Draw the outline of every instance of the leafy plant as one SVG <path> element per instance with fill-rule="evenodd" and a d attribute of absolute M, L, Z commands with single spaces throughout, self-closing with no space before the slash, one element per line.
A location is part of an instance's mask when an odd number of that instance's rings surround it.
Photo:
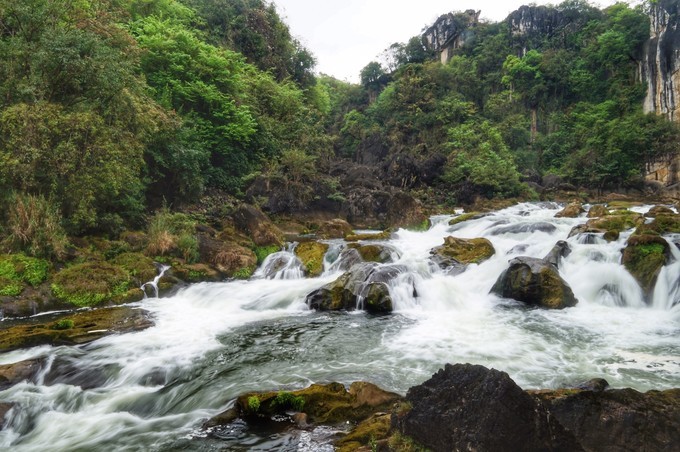
<path fill-rule="evenodd" d="M 259 397 L 255 396 L 250 396 L 247 401 L 249 410 L 253 412 L 258 412 L 260 408 L 261 403 Z"/>
<path fill-rule="evenodd" d="M 57 321 L 53 324 L 53 329 L 59 330 L 63 330 L 72 329 L 74 326 L 74 321 L 71 319 L 61 319 Z"/>
<path fill-rule="evenodd" d="M 272 406 L 282 410 L 291 409 L 295 411 L 302 411 L 305 405 L 305 401 L 303 397 L 299 396 L 295 396 L 291 393 L 286 391 L 280 391 L 272 402 Z"/>

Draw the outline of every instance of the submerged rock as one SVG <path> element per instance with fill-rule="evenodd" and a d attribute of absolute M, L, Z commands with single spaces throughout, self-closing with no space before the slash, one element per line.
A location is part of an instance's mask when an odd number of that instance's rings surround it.
<path fill-rule="evenodd" d="M 670 257 L 670 248 L 668 242 L 660 236 L 652 235 L 634 235 L 629 238 L 626 247 L 623 251 L 622 263 L 630 273 L 637 280 L 641 287 L 647 298 L 651 297 L 659 274 L 662 268 L 668 261 Z"/>
<path fill-rule="evenodd" d="M 0 402 L 0 431 L 4 428 L 7 421 L 7 416 L 11 410 L 15 407 L 16 403 Z"/>
<path fill-rule="evenodd" d="M 356 249 L 363 260 L 367 262 L 388 263 L 394 262 L 398 258 L 399 254 L 398 250 L 391 245 L 381 244 L 370 244 L 370 245 L 354 243 L 349 243 L 348 247 Z"/>
<path fill-rule="evenodd" d="M 464 364 L 453 365 L 447 364 L 444 369 L 440 369 L 431 379 L 422 384 L 409 389 L 406 398 L 413 408 L 402 416 L 395 416 L 395 424 L 401 433 L 410 437 L 422 445 L 435 451 L 467 450 L 506 451 L 532 450 L 577 451 L 582 449 L 572 434 L 564 429 L 550 414 L 547 409 L 514 383 L 506 373 L 476 365 Z"/>
<path fill-rule="evenodd" d="M 556 231 L 557 227 L 551 223 L 543 222 L 539 222 L 535 223 L 523 223 L 513 224 L 506 226 L 501 226 L 491 230 L 491 235 L 498 236 L 496 235 L 511 234 L 520 234 L 527 233 L 542 232 L 550 234 Z"/>
<path fill-rule="evenodd" d="M 380 313 L 392 312 L 392 301 L 387 283 L 406 271 L 406 267 L 394 265 L 379 266 L 375 263 L 361 263 L 355 265 L 347 272 L 342 275 L 336 280 L 307 295 L 306 302 L 310 308 L 320 310 L 348 310 L 363 309 L 369 312 Z"/>
<path fill-rule="evenodd" d="M 50 317 L 46 316 L 28 319 L 26 323 L 0 330 L 0 351 L 6 351 L 42 345 L 76 345 L 91 342 L 107 335 L 138 331 L 154 326 L 149 316 L 149 312 L 141 309 L 128 307 L 116 307 L 82 311 Z"/>
<path fill-rule="evenodd" d="M 510 267 L 502 273 L 492 288 L 490 292 L 502 297 L 514 299 L 532 305 L 552 309 L 560 309 L 575 306 L 577 301 L 570 287 L 560 276 L 556 266 L 544 260 L 530 257 L 518 257 L 510 260 Z"/>

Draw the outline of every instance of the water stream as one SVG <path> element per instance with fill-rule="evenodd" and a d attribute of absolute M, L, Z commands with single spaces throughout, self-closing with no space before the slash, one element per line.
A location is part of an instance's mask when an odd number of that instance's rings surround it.
<path fill-rule="evenodd" d="M 523 388 L 552 388 L 571 385 L 596 377 L 606 378 L 613 387 L 632 387 L 641 391 L 680 387 L 680 250 L 672 245 L 674 261 L 662 270 L 651 305 L 646 304 L 637 283 L 620 264 L 620 255 L 630 231 L 611 244 L 596 236 L 568 238 L 572 253 L 561 261 L 560 272 L 579 300 L 578 306 L 559 311 L 531 310 L 487 293 L 512 256 L 544 257 L 558 240 L 566 240 L 571 228 L 587 219 L 556 219 L 557 204 L 523 204 L 454 226 L 448 226 L 449 216 L 433 217 L 433 225 L 427 232 L 398 231 L 389 243 L 397 252 L 397 263 L 409 269 L 392 282 L 390 289 L 396 312 L 385 316 L 372 316 L 360 311 L 351 313 L 321 313 L 308 310 L 305 295 L 340 276 L 336 261 L 344 242 L 332 241 L 322 277 L 305 279 L 290 249 L 272 255 L 250 281 L 193 284 L 170 298 L 147 298 L 138 305 L 154 314 L 155 326 L 142 332 L 108 337 L 82 347 L 39 347 L 0 355 L 0 365 L 43 356 L 49 364 L 37 384 L 25 382 L 0 392 L 0 400 L 18 402 L 0 436 L 0 447 L 15 450 L 309 450 L 328 450 L 327 433 L 322 428 L 301 434 L 264 437 L 243 427 L 210 434 L 201 429 L 202 422 L 227 408 L 234 398 L 245 391 L 303 387 L 316 382 L 369 380 L 389 390 L 405 393 L 409 387 L 421 383 L 445 363 L 470 362 L 505 370 Z M 472 265 L 463 273 L 452 277 L 428 262 L 430 249 L 441 244 L 448 234 L 463 238 L 486 237 L 493 243 L 497 255 L 479 265 Z"/>

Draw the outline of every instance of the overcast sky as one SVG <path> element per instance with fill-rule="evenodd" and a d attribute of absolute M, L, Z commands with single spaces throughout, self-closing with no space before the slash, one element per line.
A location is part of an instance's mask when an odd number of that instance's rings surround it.
<path fill-rule="evenodd" d="M 432 24 L 440 15 L 453 11 L 463 11 L 469 9 L 481 10 L 481 17 L 493 21 L 503 20 L 512 11 L 524 4 L 533 3 L 539 4 L 556 3 L 562 1 L 492 0 L 273 0 L 279 12 L 290 27 L 292 34 L 302 42 L 317 58 L 317 72 L 328 74 L 340 79 L 357 82 L 360 70 L 370 62 L 377 59 L 378 55 L 392 43 L 405 42 L 411 37 L 419 34 L 423 28 Z M 614 4 L 615 0 L 599 0 L 590 3 L 599 6 Z"/>

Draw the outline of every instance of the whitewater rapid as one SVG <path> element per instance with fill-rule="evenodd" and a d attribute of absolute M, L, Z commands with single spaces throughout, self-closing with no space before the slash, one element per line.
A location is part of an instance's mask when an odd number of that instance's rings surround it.
<path fill-rule="evenodd" d="M 263 267 L 248 281 L 194 284 L 167 298 L 148 298 L 137 305 L 151 312 L 156 325 L 141 332 L 108 337 L 81 347 L 39 347 L 0 355 L 0 365 L 41 357 L 49 363 L 37 383 L 23 382 L 0 393 L 0 400 L 18 403 L 0 436 L 0 446 L 17 450 L 210 450 L 224 446 L 238 451 L 265 447 L 243 431 L 217 438 L 202 431 L 202 422 L 228 407 L 236 396 L 247 391 L 303 387 L 315 382 L 367 380 L 401 393 L 425 380 L 446 363 L 468 362 L 504 370 L 523 388 L 551 388 L 573 385 L 592 378 L 606 378 L 612 387 L 631 387 L 642 391 L 680 386 L 680 250 L 672 244 L 674 260 L 661 273 L 651 304 L 644 303 L 641 290 L 619 261 L 629 231 L 610 244 L 599 237 L 567 237 L 572 228 L 587 219 L 554 218 L 559 205 L 525 203 L 454 226 L 447 225 L 452 216 L 435 216 L 428 232 L 397 231 L 392 239 L 381 242 L 395 248 L 396 263 L 409 269 L 389 284 L 395 312 L 385 316 L 372 316 L 362 312 L 321 313 L 308 310 L 305 295 L 340 276 L 334 261 L 345 244 L 342 240 L 332 240 L 323 275 L 317 278 L 304 278 L 290 249 L 274 255 L 286 264 L 273 276 Z M 560 262 L 560 272 L 580 302 L 575 307 L 557 311 L 523 308 L 513 301 L 489 295 L 489 290 L 514 256 L 544 257 L 559 240 L 567 240 L 573 252 Z M 465 238 L 486 237 L 492 242 L 497 254 L 479 265 L 473 264 L 463 273 L 452 277 L 428 262 L 430 251 L 450 235 Z M 299 439 L 289 450 L 304 450 L 309 441 Z"/>

